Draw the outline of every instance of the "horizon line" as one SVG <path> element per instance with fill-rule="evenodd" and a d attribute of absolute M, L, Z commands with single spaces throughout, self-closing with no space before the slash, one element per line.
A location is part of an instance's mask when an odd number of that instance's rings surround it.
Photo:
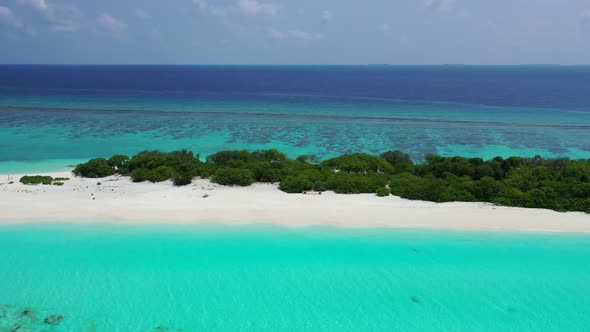
<path fill-rule="evenodd" d="M 416 64 L 365 64 L 361 63 L 339 64 L 324 64 L 320 63 L 312 64 L 287 64 L 258 64 L 236 63 L 219 64 L 205 63 L 181 63 L 177 64 L 157 63 L 0 63 L 0 66 L 219 66 L 270 66 L 327 66 L 375 66 L 408 67 L 530 67 L 534 66 L 539 67 L 561 67 L 590 66 L 590 63 L 586 64 L 558 64 L 545 63 L 501 64 Z"/>

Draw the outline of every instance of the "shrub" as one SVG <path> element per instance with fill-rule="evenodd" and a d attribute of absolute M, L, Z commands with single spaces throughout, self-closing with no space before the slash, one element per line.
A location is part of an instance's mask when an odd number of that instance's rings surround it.
<path fill-rule="evenodd" d="M 393 166 L 396 166 L 400 164 L 411 166 L 413 163 L 409 154 L 401 152 L 402 151 L 396 150 L 394 151 L 388 151 L 381 154 L 380 157 L 385 160 L 390 164 Z"/>
<path fill-rule="evenodd" d="M 175 174 L 173 178 L 173 184 L 176 186 L 183 186 L 192 183 L 193 176 L 190 174 L 185 174 Z"/>
<path fill-rule="evenodd" d="M 321 171 L 315 168 L 307 168 L 299 172 L 299 174 L 309 180 L 311 184 L 311 189 L 318 191 L 323 191 L 327 190 L 326 179 L 334 172 L 330 171 Z"/>
<path fill-rule="evenodd" d="M 437 201 L 442 202 L 452 202 L 456 201 L 465 202 L 471 202 L 476 200 L 474 196 L 468 191 L 454 186 L 447 186 L 438 196 Z"/>
<path fill-rule="evenodd" d="M 251 156 L 255 159 L 253 160 L 261 161 L 265 161 L 269 162 L 274 165 L 275 165 L 279 164 L 287 160 L 287 158 L 285 154 L 276 149 L 268 149 L 270 150 L 265 150 L 253 151 Z"/>
<path fill-rule="evenodd" d="M 527 201 L 529 205 L 528 207 L 542 207 L 547 206 L 551 203 L 548 199 L 546 193 L 542 190 L 538 189 L 534 189 L 526 193 Z"/>
<path fill-rule="evenodd" d="M 324 191 L 328 190 L 327 180 L 322 180 L 321 181 L 317 181 L 312 183 L 312 190 L 319 191 Z"/>
<path fill-rule="evenodd" d="M 103 158 L 98 158 L 96 159 L 91 159 L 86 163 L 80 164 L 74 169 L 73 173 L 79 176 L 90 178 L 100 178 L 108 176 L 115 174 L 115 169 L 109 165 L 107 160 Z"/>
<path fill-rule="evenodd" d="M 253 174 L 256 181 L 261 182 L 273 183 L 282 181 L 286 177 L 288 173 L 287 169 L 283 167 L 278 167 L 270 162 L 266 161 L 256 161 L 258 162 L 248 163 L 241 168 L 250 170 Z"/>
<path fill-rule="evenodd" d="M 357 154 L 345 155 L 327 160 L 321 163 L 322 167 L 343 172 L 356 173 L 365 173 L 369 172 L 386 173 L 394 173 L 394 168 L 388 162 L 381 158 L 362 153 L 355 153 Z"/>
<path fill-rule="evenodd" d="M 340 172 L 331 174 L 326 181 L 326 186 L 328 190 L 332 190 L 337 193 L 349 194 L 358 193 L 375 193 L 377 189 L 386 185 L 386 180 L 377 174 L 354 174 Z"/>
<path fill-rule="evenodd" d="M 417 176 L 406 172 L 393 176 L 390 182 L 390 186 L 392 194 L 399 196 L 403 198 L 412 199 L 416 199 L 420 200 L 425 199 L 425 195 L 424 190 L 426 186 L 423 178 Z"/>
<path fill-rule="evenodd" d="M 250 152 L 245 150 L 237 151 L 238 150 L 221 151 L 207 157 L 207 162 L 216 166 L 234 168 L 252 168 L 253 164 L 266 165 L 269 167 L 278 168 L 282 167 L 282 165 L 287 159 L 285 154 L 275 149 L 271 149 L 269 150 L 262 150 Z"/>
<path fill-rule="evenodd" d="M 158 182 L 162 182 L 167 180 L 172 179 L 177 176 L 177 174 L 176 170 L 168 166 L 160 166 L 155 169 L 147 171 L 146 174 L 146 180 L 147 180 L 154 183 Z M 192 180 L 192 175 L 191 178 Z"/>
<path fill-rule="evenodd" d="M 497 197 L 492 202 L 500 205 L 526 207 L 530 205 L 527 195 L 520 191 L 519 189 L 511 187 L 504 187 L 501 191 Z"/>
<path fill-rule="evenodd" d="M 312 183 L 304 176 L 300 175 L 298 176 L 289 176 L 280 182 L 279 188 L 283 191 L 289 193 L 301 193 L 307 190 L 312 190 Z"/>
<path fill-rule="evenodd" d="M 476 166 L 472 163 L 467 158 L 457 157 L 448 158 L 431 156 L 428 165 L 433 175 L 437 177 L 444 177 L 446 173 L 449 173 L 460 177 L 463 176 L 468 176 L 472 177 L 476 172 Z"/>
<path fill-rule="evenodd" d="M 24 176 L 20 178 L 20 182 L 26 185 L 32 185 L 36 184 L 51 185 L 53 178 L 50 176 L 46 176 L 36 175 L 34 176 Z"/>
<path fill-rule="evenodd" d="M 113 168 L 118 170 L 124 168 L 129 160 L 129 157 L 126 155 L 114 155 L 110 158 L 109 158 L 107 162 L 109 166 L 113 167 Z"/>
<path fill-rule="evenodd" d="M 57 181 L 66 181 L 71 179 L 67 177 L 66 177 L 57 177 L 52 180 Z"/>
<path fill-rule="evenodd" d="M 229 167 L 236 167 L 248 162 L 252 160 L 251 153 L 245 150 L 240 151 L 234 150 L 229 150 L 227 151 L 221 151 L 214 154 L 208 156 L 206 159 L 207 162 L 218 166 Z"/>
<path fill-rule="evenodd" d="M 213 164 L 209 163 L 200 163 L 197 168 L 196 171 L 196 175 L 197 175 L 203 178 L 208 178 L 214 175 L 218 167 Z"/>
<path fill-rule="evenodd" d="M 52 185 L 59 186 L 65 185 L 64 184 L 64 182 L 53 182 Z"/>
<path fill-rule="evenodd" d="M 385 187 L 381 187 L 376 190 L 376 195 L 379 197 L 385 197 L 390 195 L 389 189 L 388 189 Z"/>
<path fill-rule="evenodd" d="M 491 177 L 485 176 L 478 181 L 475 186 L 474 192 L 478 200 L 490 202 L 499 194 L 503 187 L 502 182 L 498 181 Z"/>
<path fill-rule="evenodd" d="M 149 170 L 142 168 L 136 168 L 129 174 L 132 179 L 133 182 L 143 182 L 147 180 L 149 176 L 148 171 L 149 173 Z"/>
<path fill-rule="evenodd" d="M 198 165 L 202 162 L 195 158 L 192 152 L 185 150 L 180 150 L 167 153 L 156 151 L 145 151 L 141 152 L 129 160 L 125 165 L 122 171 L 123 175 L 125 172 L 130 173 L 137 169 L 152 170 L 156 169 L 162 166 L 166 166 L 173 169 L 179 173 L 185 173 L 196 174 Z M 157 178 L 157 175 L 152 176 Z"/>
<path fill-rule="evenodd" d="M 226 185 L 248 186 L 255 182 L 254 174 L 249 170 L 245 169 L 231 168 L 222 168 L 218 169 L 213 177 L 212 181 L 219 184 Z"/>
<path fill-rule="evenodd" d="M 310 155 L 302 155 L 297 157 L 296 160 L 297 161 L 303 163 L 307 163 L 316 164 L 320 163 L 320 160 L 318 156 L 313 154 L 308 154 Z"/>

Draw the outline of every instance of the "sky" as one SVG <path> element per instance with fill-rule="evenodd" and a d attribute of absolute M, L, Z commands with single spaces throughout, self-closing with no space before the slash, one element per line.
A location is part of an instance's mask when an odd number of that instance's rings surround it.
<path fill-rule="evenodd" d="M 0 63 L 115 64 L 586 64 L 590 63 L 590 0 L 99 0 L 0 0 Z"/>

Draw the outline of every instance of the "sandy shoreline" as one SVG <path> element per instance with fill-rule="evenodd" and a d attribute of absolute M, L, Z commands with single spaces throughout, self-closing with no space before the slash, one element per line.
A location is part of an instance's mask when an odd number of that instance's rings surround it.
<path fill-rule="evenodd" d="M 197 179 L 189 186 L 175 187 L 169 182 L 155 184 L 149 183 L 132 183 L 128 178 L 115 176 L 97 180 L 73 177 L 69 172 L 41 173 L 57 177 L 71 177 L 63 186 L 25 186 L 18 182 L 21 175 L 12 175 L 13 184 L 8 184 L 8 175 L 0 175 L 0 224 L 56 222 L 69 222 L 82 223 L 105 222 L 127 224 L 164 223 L 184 224 L 217 223 L 229 225 L 240 225 L 256 223 L 269 223 L 292 227 L 320 225 L 342 227 L 420 228 L 436 229 L 491 231 L 522 231 L 590 233 L 590 215 L 579 213 L 560 213 L 548 210 L 499 207 L 483 203 L 437 203 L 407 200 L 392 196 L 381 198 L 372 194 L 340 195 L 328 192 L 321 195 L 285 194 L 270 184 L 257 184 L 244 188 L 219 186 L 207 180 Z"/>

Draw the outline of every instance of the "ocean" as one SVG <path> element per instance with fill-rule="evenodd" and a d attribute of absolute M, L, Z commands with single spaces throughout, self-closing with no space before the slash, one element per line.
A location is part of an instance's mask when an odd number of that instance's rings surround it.
<path fill-rule="evenodd" d="M 278 148 L 293 157 L 311 153 L 322 159 L 353 152 L 378 153 L 389 150 L 404 150 L 419 162 L 429 153 L 490 158 L 500 156 L 590 158 L 590 66 L 234 66 L 88 66 L 0 65 L 0 173 L 19 173 L 62 170 L 93 157 L 106 157 L 120 153 L 132 155 L 146 149 L 172 150 L 186 148 L 204 156 L 225 149 L 257 149 Z"/>
<path fill-rule="evenodd" d="M 126 226 L 103 223 L 92 225 L 52 224 L 1 225 L 0 235 L 0 332 L 83 332 L 302 331 L 585 331 L 590 323 L 590 236 L 563 234 L 453 232 L 420 230 L 308 228 L 293 229 L 266 225 L 232 227 L 159 225 Z M 448 66 L 0 66 L 0 174 L 42 172 L 66 169 L 90 158 L 122 153 L 131 155 L 146 149 L 174 150 L 186 148 L 205 156 L 220 150 L 278 148 L 292 157 L 309 153 L 323 159 L 350 152 L 378 153 L 397 149 L 409 152 L 417 162 L 429 153 L 489 158 L 500 156 L 590 158 L 590 67 L 528 66 L 503 67 Z M 66 201 L 62 213 L 69 213 Z"/>
<path fill-rule="evenodd" d="M 586 236 L 546 234 L 463 233 L 459 232 L 392 230 L 349 230 L 325 228 L 289 229 L 271 226 L 224 227 L 220 226 L 123 226 L 101 225 L 55 225 L 4 226 L 0 234 L 0 286 L 0 332 L 21 323 L 25 331 L 158 331 L 563 331 L 585 331 L 590 321 L 590 284 L 587 277 L 590 273 L 590 238 Z M 63 322 L 50 329 L 42 320 L 52 314 L 65 316 Z"/>

